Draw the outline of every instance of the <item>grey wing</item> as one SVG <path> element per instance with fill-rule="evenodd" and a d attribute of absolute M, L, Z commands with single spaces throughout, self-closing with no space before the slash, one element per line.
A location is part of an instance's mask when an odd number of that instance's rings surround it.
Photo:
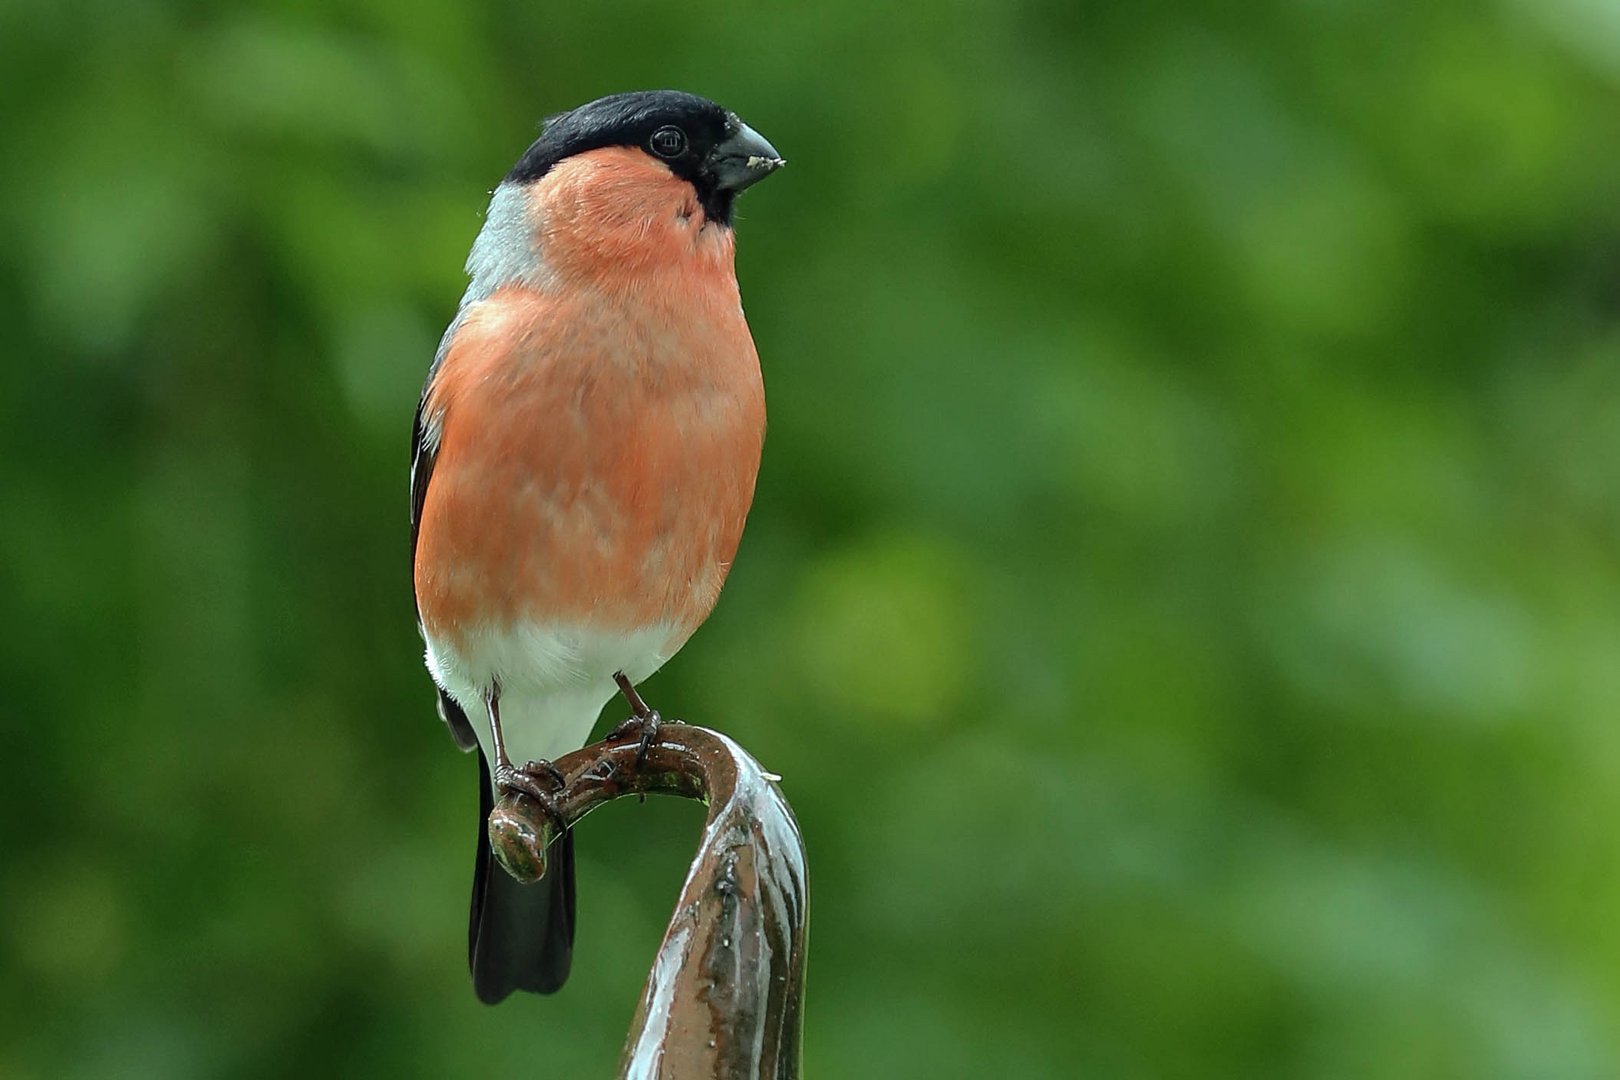
<path fill-rule="evenodd" d="M 437 445 L 429 445 L 425 439 L 425 409 L 428 393 L 447 354 L 460 320 L 458 315 L 444 333 L 425 381 L 413 423 L 410 481 L 411 517 L 411 547 L 414 591 L 414 566 L 423 508 L 436 457 Z M 476 735 L 463 709 L 440 688 L 439 693 L 438 712 L 458 747 L 465 752 L 478 747 Z"/>

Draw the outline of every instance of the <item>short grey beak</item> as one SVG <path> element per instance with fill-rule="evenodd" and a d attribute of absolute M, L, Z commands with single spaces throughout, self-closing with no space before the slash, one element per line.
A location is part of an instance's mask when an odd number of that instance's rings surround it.
<path fill-rule="evenodd" d="M 786 162 L 766 139 L 747 125 L 739 121 L 736 132 L 715 147 L 708 157 L 708 166 L 720 190 L 739 192 L 767 176 Z"/>

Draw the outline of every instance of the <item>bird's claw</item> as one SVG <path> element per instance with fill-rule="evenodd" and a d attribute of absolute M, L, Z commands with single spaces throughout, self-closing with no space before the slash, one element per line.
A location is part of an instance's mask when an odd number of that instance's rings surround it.
<path fill-rule="evenodd" d="M 635 762 L 637 770 L 644 766 L 651 747 L 658 742 L 662 722 L 660 714 L 655 710 L 649 709 L 644 715 L 633 716 L 622 723 L 609 734 L 608 739 L 612 741 L 626 741 L 633 737 L 637 738 L 638 746 Z"/>
<path fill-rule="evenodd" d="M 537 780 L 543 777 L 551 781 L 559 792 L 566 786 L 566 777 L 550 760 L 528 761 L 518 772 L 530 778 Z"/>
<path fill-rule="evenodd" d="M 567 829 L 556 800 L 566 784 L 563 774 L 547 761 L 531 761 L 520 769 L 508 763 L 498 764 L 493 771 L 493 784 L 499 796 L 522 795 L 534 800 L 544 814 L 555 823 L 559 831 Z M 542 781 L 549 781 L 550 790 Z"/>

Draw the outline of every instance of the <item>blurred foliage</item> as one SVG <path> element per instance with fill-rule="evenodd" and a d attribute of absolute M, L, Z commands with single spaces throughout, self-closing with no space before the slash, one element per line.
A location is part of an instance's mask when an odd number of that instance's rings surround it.
<path fill-rule="evenodd" d="M 1617 1077 L 1620 1068 L 1620 242 L 1620 6 L 1598 0 L 1055 3 L 593 4 L 4 0 L 0 18 L 5 153 L 0 154 L 1 699 L 11 734 L 0 801 L 0 1077 L 606 1076 L 694 842 L 699 809 L 671 802 L 611 808 L 582 830 L 580 959 L 565 993 L 485 1010 L 472 997 L 462 951 L 475 815 L 474 773 L 433 716 L 407 578 L 406 437 L 421 377 L 462 287 L 461 264 L 490 189 L 547 113 L 617 89 L 673 85 L 712 95 L 769 135 L 792 166 L 743 200 L 738 263 L 773 410 L 759 500 L 719 613 L 648 691 L 664 710 L 730 731 L 784 777 L 810 846 L 814 901 L 806 1064 L 811 1077 Z"/>

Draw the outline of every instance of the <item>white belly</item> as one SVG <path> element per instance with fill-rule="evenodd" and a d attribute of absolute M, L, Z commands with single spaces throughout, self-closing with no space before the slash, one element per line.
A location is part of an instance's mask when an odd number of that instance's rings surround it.
<path fill-rule="evenodd" d="M 653 674 L 684 642 L 684 637 L 667 625 L 620 633 L 530 623 L 475 633 L 459 648 L 428 635 L 426 661 L 433 678 L 463 709 L 474 728 L 487 759 L 494 759 L 486 697 L 491 686 L 499 686 L 499 707 L 507 750 L 515 765 L 531 760 L 552 760 L 585 744 L 605 704 L 619 691 L 612 676 L 621 670 L 635 684 Z"/>

